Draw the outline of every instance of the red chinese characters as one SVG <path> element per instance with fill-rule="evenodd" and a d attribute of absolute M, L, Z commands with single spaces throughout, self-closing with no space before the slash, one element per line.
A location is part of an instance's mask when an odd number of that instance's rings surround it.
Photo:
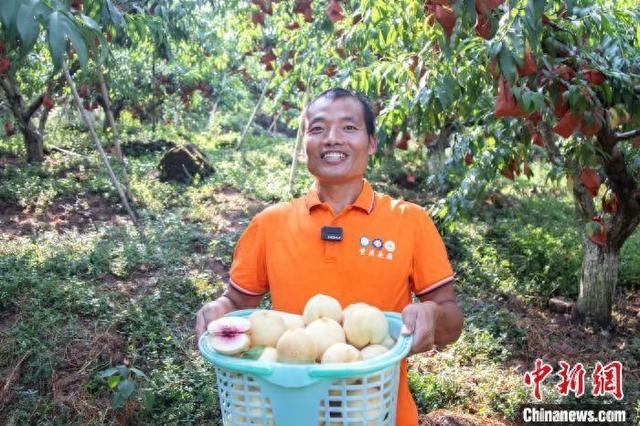
<path fill-rule="evenodd" d="M 560 361 L 559 363 L 561 370 L 556 374 L 561 377 L 561 382 L 557 385 L 560 395 L 568 395 L 569 391 L 573 391 L 576 397 L 581 397 L 584 393 L 584 385 L 585 369 L 581 362 L 576 364 L 570 370 L 570 365 L 564 361 Z"/>
<path fill-rule="evenodd" d="M 529 386 L 533 385 L 533 396 L 536 400 L 540 401 L 542 398 L 541 390 L 540 389 L 540 385 L 545 379 L 554 369 L 550 365 L 545 363 L 540 359 L 536 359 L 535 363 L 536 367 L 532 372 L 527 372 L 524 376 L 524 383 Z"/>
<path fill-rule="evenodd" d="M 622 364 L 618 361 L 614 361 L 610 362 L 604 366 L 598 361 L 591 376 L 592 377 L 593 385 L 592 392 L 593 396 L 603 396 L 608 393 L 618 400 L 623 399 L 622 380 Z"/>

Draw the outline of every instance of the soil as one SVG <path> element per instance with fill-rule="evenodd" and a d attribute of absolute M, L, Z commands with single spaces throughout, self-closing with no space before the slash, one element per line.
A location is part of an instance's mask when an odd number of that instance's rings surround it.
<path fill-rule="evenodd" d="M 29 208 L 25 209 L 13 204 L 0 200 L 0 226 L 3 236 L 11 240 L 19 236 L 35 235 L 42 232 L 54 230 L 58 232 L 69 230 L 75 230 L 79 232 L 96 227 L 99 222 L 125 223 L 128 219 L 121 210 L 110 201 L 93 194 L 79 194 L 75 196 L 56 200 L 50 204 L 41 212 L 36 212 Z"/>

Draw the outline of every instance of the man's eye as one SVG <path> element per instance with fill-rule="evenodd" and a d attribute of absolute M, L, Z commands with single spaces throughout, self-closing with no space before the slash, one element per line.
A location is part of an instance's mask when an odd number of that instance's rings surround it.
<path fill-rule="evenodd" d="M 354 126 L 350 125 L 346 126 L 345 125 L 345 129 L 351 131 L 356 130 L 358 129 Z"/>
<path fill-rule="evenodd" d="M 312 132 L 316 133 L 322 131 L 322 128 L 317 126 L 310 128 L 310 132 Z"/>

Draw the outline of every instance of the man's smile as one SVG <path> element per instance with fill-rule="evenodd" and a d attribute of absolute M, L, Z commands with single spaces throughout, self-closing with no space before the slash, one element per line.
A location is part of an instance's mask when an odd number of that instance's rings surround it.
<path fill-rule="evenodd" d="M 322 152 L 320 158 L 329 163 L 336 164 L 341 162 L 345 160 L 348 156 L 345 152 L 333 150 L 329 151 Z"/>

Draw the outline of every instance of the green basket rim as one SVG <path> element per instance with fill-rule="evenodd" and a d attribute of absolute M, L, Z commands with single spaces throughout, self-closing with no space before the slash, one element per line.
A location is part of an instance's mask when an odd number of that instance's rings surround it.
<path fill-rule="evenodd" d="M 306 372 L 309 377 L 319 378 L 323 377 L 342 378 L 360 376 L 379 371 L 397 363 L 407 356 L 411 348 L 413 340 L 413 335 L 405 335 L 399 334 L 395 345 L 387 352 L 377 357 L 367 360 L 354 363 L 318 364 L 295 364 L 274 362 L 268 363 L 225 355 L 216 352 L 209 347 L 207 338 L 208 334 L 205 330 L 198 343 L 199 349 L 203 357 L 209 362 L 215 366 L 242 373 L 247 373 L 262 376 L 270 376 L 280 366 L 284 366 L 288 369 L 294 369 L 301 372 Z M 233 316 L 246 317 L 259 309 L 246 309 L 230 312 L 224 316 Z M 402 323 L 401 313 L 393 312 L 383 312 L 388 321 Z"/>

